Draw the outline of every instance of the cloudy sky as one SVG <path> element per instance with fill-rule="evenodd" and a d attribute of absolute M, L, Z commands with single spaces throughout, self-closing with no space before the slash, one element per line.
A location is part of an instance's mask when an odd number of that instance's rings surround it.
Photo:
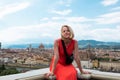
<path fill-rule="evenodd" d="M 71 0 L 0 0 L 0 42 L 2 42 L 2 44 L 31 43 L 53 43 L 54 40 L 60 37 L 60 29 L 63 24 L 67 24 L 67 25 L 71 26 L 75 34 L 75 39 L 80 40 L 85 40 L 92 39 L 100 41 L 111 41 L 120 42 L 120 0 Z"/>

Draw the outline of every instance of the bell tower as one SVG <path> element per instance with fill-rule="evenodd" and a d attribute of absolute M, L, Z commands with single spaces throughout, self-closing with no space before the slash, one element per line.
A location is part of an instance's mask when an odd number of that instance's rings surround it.
<path fill-rule="evenodd" d="M 1 48 L 2 44 L 1 46 L 2 43 L 0 41 L 0 51 L 1 49 Z"/>

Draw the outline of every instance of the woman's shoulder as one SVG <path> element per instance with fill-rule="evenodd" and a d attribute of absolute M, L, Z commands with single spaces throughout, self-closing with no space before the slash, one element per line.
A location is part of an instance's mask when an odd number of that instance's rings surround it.
<path fill-rule="evenodd" d="M 59 39 L 55 39 L 54 44 L 55 44 L 59 45 L 61 42 L 61 38 L 57 38 Z"/>
<path fill-rule="evenodd" d="M 55 39 L 55 42 L 60 42 L 61 40 L 61 38 L 57 38 L 59 39 Z"/>
<path fill-rule="evenodd" d="M 77 43 L 77 40 L 76 39 L 72 39 L 74 43 Z"/>

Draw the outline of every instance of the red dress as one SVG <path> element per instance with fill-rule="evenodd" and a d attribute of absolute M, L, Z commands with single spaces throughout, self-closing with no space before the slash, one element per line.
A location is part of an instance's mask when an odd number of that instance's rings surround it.
<path fill-rule="evenodd" d="M 68 65 L 65 63 L 65 57 L 64 50 L 62 44 L 61 39 L 59 39 L 57 40 L 58 44 L 58 48 L 59 52 L 58 50 L 59 54 L 59 59 L 54 72 L 55 75 L 57 80 L 77 80 L 77 72 L 75 68 L 72 64 Z M 71 40 L 71 41 L 68 45 L 67 47 L 66 45 L 66 48 L 68 55 L 71 55 L 72 51 L 73 53 L 75 42 L 75 40 Z M 52 65 L 54 60 L 54 56 L 53 58 L 50 66 L 50 71 L 52 69 Z"/>

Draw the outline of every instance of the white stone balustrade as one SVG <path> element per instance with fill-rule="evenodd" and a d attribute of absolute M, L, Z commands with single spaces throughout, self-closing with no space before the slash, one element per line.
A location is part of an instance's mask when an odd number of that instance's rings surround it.
<path fill-rule="evenodd" d="M 0 80 L 43 80 L 43 77 L 45 73 L 49 72 L 49 69 L 48 68 L 44 68 L 44 69 L 33 70 L 23 73 L 10 75 L 2 76 L 1 75 Z M 83 70 L 88 70 L 88 71 L 92 73 L 90 74 L 82 74 L 82 76 L 79 72 L 78 74 L 78 78 L 79 77 L 86 79 L 102 80 L 120 80 L 120 73 L 117 73 L 103 72 L 95 70 L 85 69 Z"/>

